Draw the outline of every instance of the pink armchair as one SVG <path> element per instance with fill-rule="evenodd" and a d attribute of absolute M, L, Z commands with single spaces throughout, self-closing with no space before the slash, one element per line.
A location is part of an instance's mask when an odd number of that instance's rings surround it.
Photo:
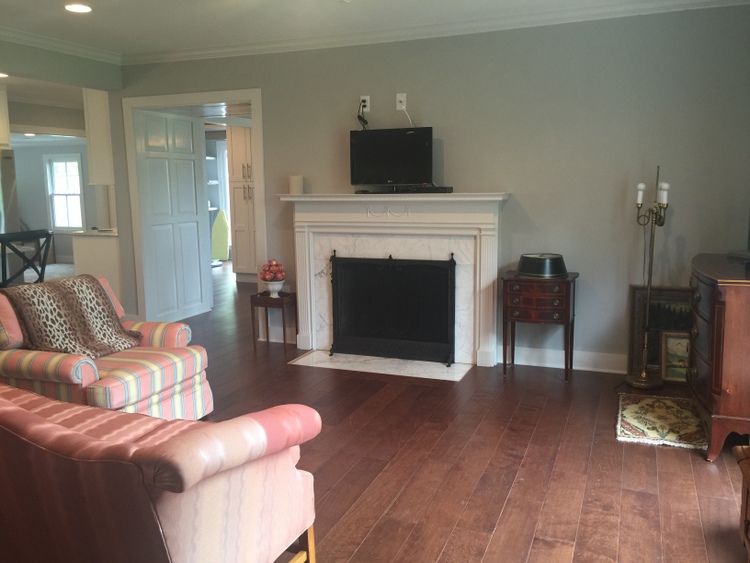
<path fill-rule="evenodd" d="M 162 419 L 65 403 L 0 384 L 0 557 L 1 561 L 182 562 L 193 561 L 267 563 L 275 560 L 299 539 L 297 561 L 315 562 L 313 529 L 314 507 L 312 475 L 295 467 L 300 455 L 299 445 L 317 435 L 322 427 L 317 411 L 302 405 L 284 405 L 219 423 Z"/>
<path fill-rule="evenodd" d="M 59 400 L 126 412 L 139 412 L 162 418 L 198 420 L 213 410 L 213 396 L 205 374 L 208 361 L 206 350 L 200 346 L 189 346 L 191 335 L 190 327 L 183 323 L 138 322 L 122 320 L 125 312 L 105 279 L 99 279 L 124 329 L 141 332 L 141 340 L 138 346 L 93 359 L 86 355 L 28 349 L 17 313 L 6 295 L 0 293 L 0 382 Z M 56 282 L 35 283 L 37 287 Z"/>

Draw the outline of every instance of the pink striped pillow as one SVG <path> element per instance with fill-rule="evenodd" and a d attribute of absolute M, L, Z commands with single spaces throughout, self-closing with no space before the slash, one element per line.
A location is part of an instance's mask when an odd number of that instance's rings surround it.
<path fill-rule="evenodd" d="M 22 330 L 19 323 L 15 312 L 9 300 L 4 294 L 0 293 L 0 350 L 13 349 L 22 347 L 24 343 Z"/>

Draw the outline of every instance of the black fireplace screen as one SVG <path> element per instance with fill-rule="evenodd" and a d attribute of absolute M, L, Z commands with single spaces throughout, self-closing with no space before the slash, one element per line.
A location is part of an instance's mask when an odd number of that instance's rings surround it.
<path fill-rule="evenodd" d="M 438 361 L 450 365 L 454 362 L 455 324 L 455 261 L 452 256 L 447 261 L 386 259 L 340 258 L 335 253 L 332 257 L 333 321 L 333 342 L 330 352 L 416 360 Z"/>

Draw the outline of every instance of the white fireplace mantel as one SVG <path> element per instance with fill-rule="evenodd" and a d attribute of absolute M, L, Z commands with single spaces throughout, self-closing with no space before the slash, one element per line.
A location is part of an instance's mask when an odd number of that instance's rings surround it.
<path fill-rule="evenodd" d="M 280 200 L 294 203 L 294 219 L 299 333 L 297 337 L 297 348 L 308 350 L 328 350 L 332 342 L 332 309 L 329 259 L 334 250 L 339 257 L 381 258 L 391 256 L 397 259 L 448 259 L 452 253 L 456 262 L 456 362 L 495 366 L 498 360 L 498 274 L 501 207 L 510 195 L 506 193 L 453 193 L 449 194 L 329 194 L 281 195 Z"/>

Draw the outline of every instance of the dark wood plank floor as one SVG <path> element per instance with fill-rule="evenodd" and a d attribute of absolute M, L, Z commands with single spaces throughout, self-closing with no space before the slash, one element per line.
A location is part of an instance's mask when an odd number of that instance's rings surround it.
<path fill-rule="evenodd" d="M 209 356 L 208 377 L 214 391 L 216 408 L 208 420 L 221 420 L 286 402 L 300 402 L 316 408 L 322 416 L 323 430 L 317 438 L 303 446 L 299 466 L 315 474 L 316 530 L 319 563 L 350 562 L 576 562 L 580 561 L 667 562 L 738 562 L 748 560 L 739 539 L 740 473 L 727 445 L 715 464 L 707 462 L 699 451 L 616 442 L 614 431 L 619 391 L 627 391 L 622 376 L 576 371 L 565 385 L 562 370 L 516 366 L 503 378 L 501 368 L 474 368 L 458 383 L 288 365 L 288 361 L 302 353 L 290 345 L 260 342 L 253 348 L 249 300 L 255 286 L 235 283 L 228 266 L 213 269 L 215 304 L 213 312 L 188 319 L 193 331 L 193 343 L 205 345 Z M 684 393 L 680 388 L 664 392 Z"/>

